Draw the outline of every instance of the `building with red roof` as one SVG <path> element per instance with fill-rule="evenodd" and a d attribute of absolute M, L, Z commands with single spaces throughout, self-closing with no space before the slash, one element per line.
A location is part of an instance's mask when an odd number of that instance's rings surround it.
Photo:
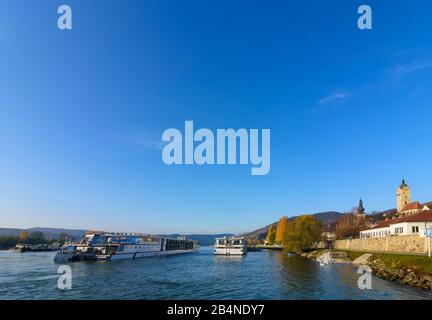
<path fill-rule="evenodd" d="M 425 230 L 428 228 L 432 228 L 432 210 L 423 210 L 423 207 L 420 212 L 411 215 L 389 220 L 381 221 L 370 227 L 366 229 L 360 231 L 360 238 L 372 238 L 389 236 L 406 235 L 411 235 L 416 234 L 420 236 L 425 236 Z"/>

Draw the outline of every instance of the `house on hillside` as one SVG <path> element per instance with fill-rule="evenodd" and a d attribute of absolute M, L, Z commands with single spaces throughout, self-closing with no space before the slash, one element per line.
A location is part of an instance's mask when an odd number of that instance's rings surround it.
<path fill-rule="evenodd" d="M 397 235 L 411 235 L 415 234 L 421 236 L 425 236 L 425 230 L 428 228 L 432 228 L 432 210 L 422 210 L 419 212 L 411 215 L 389 220 L 381 221 L 374 225 L 370 227 L 360 231 L 360 238 L 373 238 L 390 236 Z"/>

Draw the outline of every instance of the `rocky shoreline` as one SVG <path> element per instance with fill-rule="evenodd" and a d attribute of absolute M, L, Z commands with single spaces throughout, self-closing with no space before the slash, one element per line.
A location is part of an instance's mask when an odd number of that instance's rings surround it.
<path fill-rule="evenodd" d="M 339 251 L 333 252 L 327 251 L 314 251 L 300 255 L 304 257 L 315 260 L 321 264 L 342 263 L 350 263 L 356 266 L 365 265 L 370 267 L 374 275 L 387 280 L 394 281 L 411 286 L 429 290 L 432 290 L 432 274 L 428 273 L 420 272 L 414 268 L 404 268 L 399 266 L 397 262 L 390 264 L 391 265 L 385 263 L 381 260 L 370 253 L 366 253 L 353 260 L 350 260 L 347 252 Z"/>
<path fill-rule="evenodd" d="M 407 284 L 412 286 L 430 290 L 432 289 L 432 274 L 423 274 L 412 269 L 408 268 L 409 269 L 400 268 L 396 265 L 389 266 L 384 264 L 381 260 L 377 259 L 372 259 L 368 264 L 371 268 L 374 274 L 379 277 L 392 281 L 397 281 L 403 284 Z"/>

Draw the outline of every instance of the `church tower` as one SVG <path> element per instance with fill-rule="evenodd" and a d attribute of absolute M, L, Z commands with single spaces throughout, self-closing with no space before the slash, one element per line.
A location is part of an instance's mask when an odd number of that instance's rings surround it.
<path fill-rule="evenodd" d="M 401 212 L 405 206 L 411 202 L 411 193 L 410 188 L 405 182 L 405 180 L 402 180 L 402 184 L 397 188 L 397 212 Z"/>
<path fill-rule="evenodd" d="M 357 207 L 355 212 L 356 216 L 356 217 L 363 218 L 365 217 L 365 208 L 364 208 L 362 199 L 360 199 L 359 202 L 359 206 Z"/>

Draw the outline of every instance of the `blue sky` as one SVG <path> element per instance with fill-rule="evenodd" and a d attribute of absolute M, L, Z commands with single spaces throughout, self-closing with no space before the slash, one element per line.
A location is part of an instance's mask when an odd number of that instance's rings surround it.
<path fill-rule="evenodd" d="M 403 176 L 412 188 L 413 200 L 432 201 L 431 141 L 432 97 L 432 3 L 428 1 L 342 1 L 74 1 L 0 1 L 0 227 L 24 227 L 41 226 L 149 232 L 244 232 L 268 224 L 283 216 L 332 210 L 349 211 L 362 196 L 368 211 L 392 208 L 396 205 L 395 190 Z M 162 132 L 168 128 L 183 128 L 185 120 L 192 120 L 197 128 L 271 128 L 271 172 L 265 176 L 250 176 L 250 166 L 167 166 L 162 162 L 160 144 Z M 373 31 L 360 31 L 357 27 L 357 6 L 368 3 L 373 9 Z M 57 30 L 57 7 L 65 3 L 71 5 L 73 12 L 73 31 Z"/>

